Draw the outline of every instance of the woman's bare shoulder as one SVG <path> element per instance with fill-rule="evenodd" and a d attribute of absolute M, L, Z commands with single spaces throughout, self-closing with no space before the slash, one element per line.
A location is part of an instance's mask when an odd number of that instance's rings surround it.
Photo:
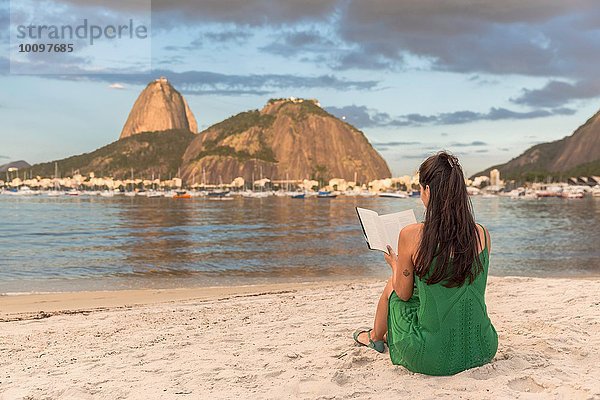
<path fill-rule="evenodd" d="M 415 223 L 404 226 L 401 231 L 401 236 L 405 236 L 413 238 L 420 238 L 422 231 L 423 227 L 423 223 Z"/>

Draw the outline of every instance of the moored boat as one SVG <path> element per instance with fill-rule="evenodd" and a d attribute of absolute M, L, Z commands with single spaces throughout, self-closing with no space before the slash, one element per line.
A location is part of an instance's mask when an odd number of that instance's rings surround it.
<path fill-rule="evenodd" d="M 396 198 L 408 198 L 408 196 L 406 193 L 398 191 L 394 192 L 383 192 L 378 194 L 379 197 Z"/>
<path fill-rule="evenodd" d="M 229 190 L 215 190 L 207 193 L 207 196 L 211 198 L 218 197 L 222 197 L 226 196 L 230 193 Z"/>
<path fill-rule="evenodd" d="M 172 198 L 177 199 L 188 199 L 192 198 L 192 195 L 186 191 L 179 190 L 181 191 L 176 191 Z"/>
<path fill-rule="evenodd" d="M 334 198 L 338 196 L 330 191 L 320 191 L 317 193 L 317 197 L 320 198 Z"/>

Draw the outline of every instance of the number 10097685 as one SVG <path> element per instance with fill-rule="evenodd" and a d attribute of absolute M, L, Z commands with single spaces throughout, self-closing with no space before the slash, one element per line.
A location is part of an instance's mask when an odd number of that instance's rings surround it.
<path fill-rule="evenodd" d="M 19 44 L 19 52 L 22 53 L 43 53 L 41 52 L 68 53 L 73 52 L 74 48 L 74 45 L 70 43 L 69 44 L 59 43 L 35 43 L 31 44 Z"/>

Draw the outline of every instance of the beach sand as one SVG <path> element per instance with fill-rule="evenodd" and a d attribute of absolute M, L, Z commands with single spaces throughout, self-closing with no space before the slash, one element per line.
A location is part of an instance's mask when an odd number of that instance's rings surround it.
<path fill-rule="evenodd" d="M 394 398 L 419 399 L 449 398 L 482 399 L 512 398 L 529 399 L 549 398 L 580 399 L 600 398 L 600 279 L 558 279 L 490 277 L 487 292 L 488 312 L 499 334 L 499 350 L 492 363 L 449 377 L 431 377 L 412 373 L 401 367 L 392 365 L 387 354 L 354 345 L 351 335 L 355 328 L 371 323 L 375 305 L 384 281 L 338 282 L 229 288 L 70 293 L 0 297 L 0 399 L 202 399 L 239 398 L 375 399 Z"/>

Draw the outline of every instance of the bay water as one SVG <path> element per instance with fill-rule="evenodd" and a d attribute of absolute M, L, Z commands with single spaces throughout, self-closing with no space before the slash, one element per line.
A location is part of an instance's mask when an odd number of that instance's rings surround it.
<path fill-rule="evenodd" d="M 380 252 L 368 250 L 355 211 L 358 206 L 386 213 L 412 208 L 420 221 L 424 215 L 424 208 L 419 198 L 339 197 L 332 199 L 271 197 L 265 198 L 236 198 L 230 201 L 215 201 L 205 198 L 182 199 L 115 196 L 111 199 L 97 196 L 61 197 L 2 195 L 0 199 L 0 293 L 158 288 L 355 279 L 389 276 L 390 271 Z M 600 198 L 522 200 L 499 197 L 492 198 L 472 197 L 476 219 L 488 228 L 492 235 L 491 275 L 570 277 L 600 276 Z"/>

